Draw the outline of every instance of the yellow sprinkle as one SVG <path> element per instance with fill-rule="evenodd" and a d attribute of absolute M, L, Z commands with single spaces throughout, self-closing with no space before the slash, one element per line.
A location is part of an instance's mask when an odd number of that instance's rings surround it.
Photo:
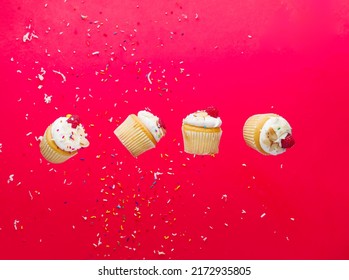
<path fill-rule="evenodd" d="M 89 218 L 94 219 L 96 218 L 96 216 L 92 216 Z"/>
<path fill-rule="evenodd" d="M 120 229 L 123 230 L 124 230 L 123 225 L 120 225 Z"/>
<path fill-rule="evenodd" d="M 165 241 L 166 240 L 169 239 L 169 236 L 164 236 Z"/>
<path fill-rule="evenodd" d="M 105 181 L 105 178 L 100 178 L 101 181 Z"/>
<path fill-rule="evenodd" d="M 112 212 L 110 210 L 106 210 L 106 214 L 108 214 Z"/>
<path fill-rule="evenodd" d="M 67 114 L 66 117 L 66 118 L 70 118 L 72 115 L 71 114 Z"/>
<path fill-rule="evenodd" d="M 176 192 L 180 187 L 180 185 L 178 185 L 175 189 Z"/>

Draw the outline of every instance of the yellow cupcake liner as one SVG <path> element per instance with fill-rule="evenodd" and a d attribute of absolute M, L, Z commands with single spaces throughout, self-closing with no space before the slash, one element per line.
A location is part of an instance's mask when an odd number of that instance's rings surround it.
<path fill-rule="evenodd" d="M 46 130 L 42 139 L 40 143 L 40 150 L 43 157 L 48 161 L 52 163 L 57 164 L 62 163 L 66 161 L 77 154 L 77 151 L 73 152 L 70 152 L 64 151 L 57 147 L 52 138 L 51 129 L 51 124 Z"/>
<path fill-rule="evenodd" d="M 220 128 L 200 128 L 187 125 L 182 125 L 182 132 L 184 144 L 184 150 L 186 153 L 198 155 L 204 155 L 217 154 L 219 151 L 219 147 L 222 131 Z"/>
<path fill-rule="evenodd" d="M 252 148 L 265 155 L 269 155 L 269 153 L 265 152 L 262 148 L 260 144 L 260 133 L 264 124 L 268 120 L 272 117 L 275 117 L 279 115 L 277 115 L 272 113 L 269 113 L 265 114 L 257 114 L 252 116 L 247 119 L 244 125 L 243 130 L 243 136 L 245 141 L 248 146 Z"/>
<path fill-rule="evenodd" d="M 149 150 L 156 147 L 156 141 L 153 136 L 149 131 L 140 121 L 136 115 L 132 114 L 126 118 L 126 120 L 117 127 L 114 132 L 115 135 L 133 156 L 136 157 Z"/>

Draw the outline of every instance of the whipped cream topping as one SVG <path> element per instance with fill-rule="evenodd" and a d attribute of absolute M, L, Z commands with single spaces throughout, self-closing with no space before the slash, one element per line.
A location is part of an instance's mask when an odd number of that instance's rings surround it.
<path fill-rule="evenodd" d="M 281 140 L 286 138 L 287 134 L 292 134 L 292 130 L 290 125 L 285 119 L 280 116 L 275 116 L 277 117 L 272 117 L 266 121 L 261 130 L 260 137 L 260 144 L 263 150 L 267 153 L 273 155 L 277 155 L 285 152 L 287 150 L 281 146 Z"/>
<path fill-rule="evenodd" d="M 213 128 L 220 127 L 222 124 L 220 117 L 215 118 L 209 115 L 208 114 L 207 112 L 203 111 L 197 111 L 197 112 L 190 114 L 183 120 L 183 124 L 186 124 L 198 127 L 209 128 Z"/>
<path fill-rule="evenodd" d="M 166 132 L 165 128 L 161 126 L 161 124 L 158 117 L 154 115 L 148 111 L 146 111 L 142 110 L 144 111 L 139 111 L 137 115 L 140 121 L 143 123 L 153 136 L 155 138 L 156 142 L 159 142 L 162 137 L 165 136 Z"/>
<path fill-rule="evenodd" d="M 72 124 L 67 122 L 68 118 L 66 117 L 61 117 L 53 122 L 51 129 L 52 137 L 57 146 L 62 150 L 70 152 L 74 152 L 83 147 L 89 147 L 89 142 L 86 138 L 87 134 L 86 135 L 83 125 L 79 124 L 73 129 Z"/>

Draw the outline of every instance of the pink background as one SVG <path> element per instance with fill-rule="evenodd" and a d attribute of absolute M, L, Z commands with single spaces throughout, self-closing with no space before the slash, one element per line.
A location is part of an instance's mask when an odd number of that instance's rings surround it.
<path fill-rule="evenodd" d="M 79 1 L 75 0 L 39 1 L 14 0 L 3 3 L 0 14 L 3 23 L 0 35 L 1 87 L 0 118 L 0 259 L 297 259 L 349 259 L 348 129 L 349 51 L 349 1 L 303 1 L 292 0 L 244 1 L 212 0 L 190 1 L 135 1 Z M 68 113 L 80 115 L 92 145 L 64 164 L 54 165 L 47 163 L 40 154 L 38 138 L 55 119 Z M 290 121 L 297 144 L 286 153 L 277 157 L 266 157 L 247 147 L 242 139 L 242 125 L 251 114 L 276 112 Z M 183 152 L 181 122 L 186 115 L 209 105 L 217 106 L 223 121 L 220 151 L 215 157 L 192 156 Z M 154 149 L 134 159 L 113 134 L 113 130 L 131 113 L 135 113 L 147 107 L 166 122 L 168 133 Z M 38 37 L 23 43 L 23 36 L 28 32 Z M 43 82 L 38 77 L 42 69 L 46 71 Z M 52 97 L 51 103 L 44 103 L 45 94 Z"/>

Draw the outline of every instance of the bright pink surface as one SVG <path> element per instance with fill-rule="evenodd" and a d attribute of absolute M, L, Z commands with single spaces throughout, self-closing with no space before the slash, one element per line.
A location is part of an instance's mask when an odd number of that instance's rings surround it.
<path fill-rule="evenodd" d="M 2 29 L 0 36 L 1 86 L 0 119 L 0 259 L 7 259 L 349 259 L 349 252 L 348 130 L 349 54 L 349 4 L 345 1 L 328 1 L 319 8 L 318 1 L 213 1 L 105 1 L 15 1 L 3 4 L 1 9 Z M 91 145 L 65 164 L 49 165 L 40 155 L 38 138 L 55 119 L 68 113 L 79 114 L 86 128 Z M 286 153 L 277 157 L 266 157 L 247 147 L 242 139 L 242 125 L 251 114 L 273 112 L 285 117 L 292 124 L 296 145 Z M 186 115 L 209 105 L 218 106 L 223 123 L 223 133 L 219 154 L 214 157 L 194 157 L 183 152 L 181 122 Z M 112 133 L 127 116 L 146 107 L 165 120 L 168 132 L 155 149 L 147 152 L 135 160 Z M 28 32 L 33 32 L 39 37 L 23 43 L 23 36 Z M 46 71 L 43 82 L 37 78 L 42 68 Z M 45 103 L 44 95 L 52 96 L 52 103 Z M 67 81 L 63 83 L 62 76 L 53 71 L 63 73 Z M 158 175 L 154 185 L 155 172 L 164 173 Z"/>

